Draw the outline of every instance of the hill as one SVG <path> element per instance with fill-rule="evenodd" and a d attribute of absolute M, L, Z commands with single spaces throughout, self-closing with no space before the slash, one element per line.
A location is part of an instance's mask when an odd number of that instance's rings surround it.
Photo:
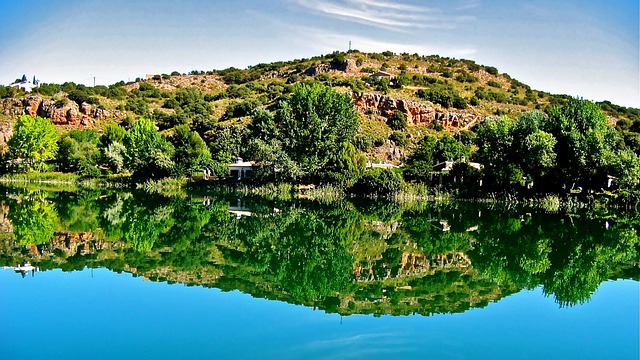
<path fill-rule="evenodd" d="M 56 125 L 66 128 L 103 128 L 111 122 L 129 124 L 136 116 L 153 119 L 161 130 L 168 130 L 179 124 L 188 124 L 209 143 L 221 130 L 230 131 L 245 128 L 253 111 L 259 108 L 274 109 L 279 101 L 288 99 L 294 85 L 313 81 L 322 83 L 351 96 L 360 118 L 357 146 L 371 159 L 399 162 L 427 132 L 468 130 L 486 118 L 501 115 L 514 115 L 533 110 L 545 111 L 555 106 L 561 106 L 572 98 L 566 95 L 556 95 L 533 89 L 494 67 L 477 64 L 473 61 L 415 54 L 367 53 L 353 51 L 348 53 L 336 52 L 323 56 L 257 65 L 244 69 L 232 68 L 217 70 L 149 75 L 130 83 L 121 82 L 108 86 L 89 87 L 72 83 L 56 84 L 43 84 L 32 93 L 26 94 L 11 88 L 0 88 L 0 120 L 5 122 L 4 129 L 21 114 L 39 115 L 51 119 Z M 640 153 L 640 110 L 618 106 L 608 102 L 601 102 L 600 107 L 607 114 L 610 124 L 617 126 L 628 146 Z M 407 127 L 394 133 L 393 117 L 406 121 Z"/>

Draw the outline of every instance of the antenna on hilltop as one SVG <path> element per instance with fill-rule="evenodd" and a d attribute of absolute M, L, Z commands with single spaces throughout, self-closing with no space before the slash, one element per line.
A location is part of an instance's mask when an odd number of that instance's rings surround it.
<path fill-rule="evenodd" d="M 351 52 L 351 41 L 349 41 L 349 52 Z"/>

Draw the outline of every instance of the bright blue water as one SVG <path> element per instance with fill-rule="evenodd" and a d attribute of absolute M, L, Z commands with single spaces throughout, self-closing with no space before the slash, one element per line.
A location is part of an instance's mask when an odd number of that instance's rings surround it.
<path fill-rule="evenodd" d="M 552 298 L 544 297 L 540 288 L 515 294 L 481 309 L 472 309 L 461 314 L 425 316 L 378 317 L 359 315 L 344 317 L 282 302 L 257 299 L 243 293 L 144 281 L 129 274 L 117 274 L 104 269 L 88 270 L 79 272 L 45 271 L 24 278 L 10 270 L 0 271 L 0 359 L 134 359 L 267 358 L 284 359 L 308 358 L 333 359 L 337 358 L 496 359 L 639 359 L 639 282 L 631 280 L 608 281 L 601 284 L 588 303 L 561 309 Z"/>

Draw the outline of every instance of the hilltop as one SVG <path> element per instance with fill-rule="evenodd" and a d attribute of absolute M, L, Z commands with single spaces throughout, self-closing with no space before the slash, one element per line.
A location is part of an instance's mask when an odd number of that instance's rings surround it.
<path fill-rule="evenodd" d="M 197 123 L 195 127 L 202 135 L 221 126 L 245 126 L 252 111 L 258 108 L 273 109 L 279 101 L 287 98 L 295 84 L 316 81 L 332 87 L 338 91 L 350 93 L 361 118 L 359 134 L 369 142 L 382 147 L 393 131 L 387 124 L 396 112 L 402 113 L 408 123 L 406 144 L 410 145 L 428 129 L 453 131 L 467 130 L 487 117 L 499 115 L 514 115 L 533 110 L 544 110 L 565 104 L 571 97 L 564 95 L 555 95 L 534 89 L 491 66 L 480 65 L 471 60 L 460 60 L 437 56 L 422 56 L 417 54 L 367 53 L 353 51 L 349 53 L 337 52 L 323 56 L 257 65 L 244 69 L 232 68 L 217 70 L 149 75 L 130 83 L 121 82 L 108 86 L 88 87 L 71 83 L 58 84 L 43 84 L 30 95 L 6 88 L 0 90 L 0 120 L 11 122 L 22 114 L 39 115 L 52 119 L 55 124 L 68 128 L 77 127 L 95 127 L 99 129 L 111 122 L 130 122 L 133 118 L 141 116 L 152 118 L 163 130 L 180 123 Z M 608 116 L 611 124 L 620 124 L 621 130 L 627 132 L 627 138 L 640 149 L 640 111 L 603 102 L 599 104 Z M 397 141 L 402 149 L 405 145 L 403 140 Z"/>

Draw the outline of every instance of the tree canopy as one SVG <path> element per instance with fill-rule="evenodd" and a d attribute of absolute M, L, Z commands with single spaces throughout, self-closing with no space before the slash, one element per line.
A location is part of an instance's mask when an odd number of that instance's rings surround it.
<path fill-rule="evenodd" d="M 336 93 L 332 88 L 316 83 L 309 85 L 303 84 L 295 87 L 291 98 L 285 102 L 281 102 L 275 117 L 275 123 L 279 126 L 280 136 L 284 151 L 295 161 L 306 174 L 315 175 L 329 162 L 333 151 L 340 148 L 343 142 L 351 141 L 358 126 L 358 117 L 348 95 Z"/>
<path fill-rule="evenodd" d="M 31 168 L 36 167 L 41 165 L 43 161 L 54 158 L 57 150 L 57 140 L 58 136 L 54 125 L 47 119 L 40 117 L 31 117 L 27 115 L 20 116 L 14 127 L 13 134 L 8 142 L 9 154 L 12 159 L 23 159 L 25 165 Z"/>

